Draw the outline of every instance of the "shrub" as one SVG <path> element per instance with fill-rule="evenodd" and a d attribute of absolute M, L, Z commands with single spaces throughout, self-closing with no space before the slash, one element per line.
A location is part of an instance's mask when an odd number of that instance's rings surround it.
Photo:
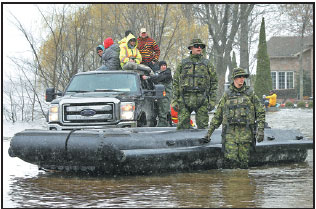
<path fill-rule="evenodd" d="M 309 109 L 310 108 L 313 108 L 313 101 L 310 101 L 308 104 Z"/>
<path fill-rule="evenodd" d="M 294 106 L 295 105 L 291 102 L 286 102 L 285 105 L 285 107 L 289 108 L 293 108 Z"/>
<path fill-rule="evenodd" d="M 306 106 L 305 102 L 301 101 L 300 100 L 297 104 L 297 107 L 300 108 L 305 108 L 306 107 L 305 104 Z"/>

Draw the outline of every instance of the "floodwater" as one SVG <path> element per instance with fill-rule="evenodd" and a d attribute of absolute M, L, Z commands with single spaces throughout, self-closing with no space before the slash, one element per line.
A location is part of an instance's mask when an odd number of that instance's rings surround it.
<path fill-rule="evenodd" d="M 124 207 L 128 208 L 137 207 L 178 207 L 199 208 L 206 207 L 217 208 L 221 207 L 230 208 L 253 208 L 257 207 L 272 208 L 314 208 L 314 150 L 309 150 L 306 162 L 271 166 L 254 167 L 247 169 L 224 169 L 201 171 L 186 173 L 171 173 L 160 175 L 134 176 L 94 176 L 41 171 L 35 166 L 18 159 L 9 157 L 7 152 L 10 140 L 6 138 L 3 142 L 3 187 L 2 191 L 3 203 L 2 207 L 6 208 L 11 207 L 36 208 L 48 207 L 53 208 L 100 207 Z M 278 112 L 267 112 L 266 120 L 272 128 L 296 129 L 301 131 L 304 136 L 313 139 L 313 110 L 306 110 L 295 109 L 291 110 L 282 110 Z"/>

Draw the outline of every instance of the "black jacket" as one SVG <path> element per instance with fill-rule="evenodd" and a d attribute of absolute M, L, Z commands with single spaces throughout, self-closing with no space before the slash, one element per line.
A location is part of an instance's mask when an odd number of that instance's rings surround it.
<path fill-rule="evenodd" d="M 172 69 L 168 68 L 164 71 L 158 70 L 160 71 L 155 72 L 155 74 L 151 76 L 149 76 L 149 80 L 150 79 L 156 84 L 160 83 L 164 84 L 168 84 L 172 81 L 172 77 L 171 70 Z"/>

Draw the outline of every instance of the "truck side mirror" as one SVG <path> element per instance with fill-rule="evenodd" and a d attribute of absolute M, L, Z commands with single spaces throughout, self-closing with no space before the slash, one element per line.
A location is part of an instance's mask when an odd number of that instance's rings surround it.
<path fill-rule="evenodd" d="M 55 89 L 56 88 L 47 88 L 46 91 L 45 100 L 46 102 L 50 102 L 56 98 Z"/>
<path fill-rule="evenodd" d="M 158 84 L 154 86 L 155 90 L 155 95 L 157 99 L 159 99 L 164 98 L 165 94 L 166 96 L 165 89 L 164 85 Z"/>

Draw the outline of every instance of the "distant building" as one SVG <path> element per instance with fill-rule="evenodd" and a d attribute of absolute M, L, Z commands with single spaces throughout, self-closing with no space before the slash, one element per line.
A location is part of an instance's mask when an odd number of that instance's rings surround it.
<path fill-rule="evenodd" d="M 300 43 L 300 37 L 296 37 L 276 36 L 278 37 L 273 37 L 267 42 L 267 46 L 268 54 L 270 58 L 270 66 L 272 78 L 273 88 L 277 93 L 279 99 L 298 98 L 299 90 L 299 71 L 300 67 L 299 65 Z M 310 93 L 309 97 L 314 95 L 313 83 L 314 73 L 313 65 L 314 59 L 313 36 L 309 36 L 304 38 L 303 55 L 303 66 L 304 74 L 310 81 Z"/>

